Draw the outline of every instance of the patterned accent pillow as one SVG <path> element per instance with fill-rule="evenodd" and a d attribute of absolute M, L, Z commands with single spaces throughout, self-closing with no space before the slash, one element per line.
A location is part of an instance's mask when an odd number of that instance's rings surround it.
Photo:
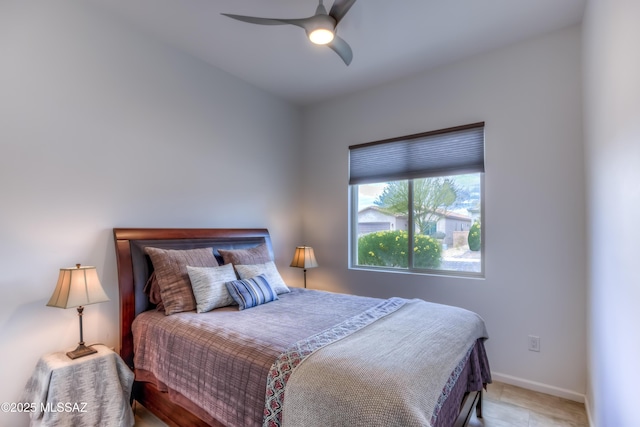
<path fill-rule="evenodd" d="M 200 267 L 186 266 L 196 302 L 196 311 L 199 313 L 207 312 L 219 307 L 223 307 L 235 304 L 235 300 L 230 295 L 225 284 L 226 282 L 235 280 L 237 279 L 235 271 L 231 264 L 227 264 L 219 267 Z"/>
<path fill-rule="evenodd" d="M 272 260 L 267 247 L 265 243 L 262 244 L 248 249 L 219 249 L 218 251 L 222 257 L 224 264 L 231 264 L 235 265 L 242 264 L 256 264 L 265 263 Z"/>
<path fill-rule="evenodd" d="M 279 299 L 276 293 L 273 289 L 264 275 L 260 275 L 249 279 L 231 281 L 226 283 L 226 287 L 233 298 L 239 305 L 239 310 L 250 308 Z"/>
<path fill-rule="evenodd" d="M 240 279 L 247 279 L 262 274 L 266 277 L 270 284 L 277 294 L 281 294 L 290 292 L 290 290 L 285 283 L 280 274 L 274 262 L 270 261 L 262 264 L 246 265 L 234 265 Z"/>
<path fill-rule="evenodd" d="M 175 250 L 146 247 L 145 251 L 150 257 L 154 267 L 166 315 L 187 311 L 196 310 L 196 304 L 186 266 L 188 265 L 200 267 L 214 267 L 218 265 L 211 248 L 204 248 L 185 250 Z"/>

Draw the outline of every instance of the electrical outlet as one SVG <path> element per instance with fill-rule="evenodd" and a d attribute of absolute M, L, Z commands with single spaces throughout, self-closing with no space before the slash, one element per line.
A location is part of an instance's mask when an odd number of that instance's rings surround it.
<path fill-rule="evenodd" d="M 540 350 L 540 337 L 532 335 L 528 335 L 528 350 L 530 351 L 539 352 Z"/>

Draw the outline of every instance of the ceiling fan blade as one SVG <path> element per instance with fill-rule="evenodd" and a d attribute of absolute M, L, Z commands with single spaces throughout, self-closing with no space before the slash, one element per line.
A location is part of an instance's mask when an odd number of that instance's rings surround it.
<path fill-rule="evenodd" d="M 256 17 L 237 15 L 231 14 L 221 13 L 222 15 L 241 21 L 249 23 L 264 25 L 285 25 L 286 23 L 280 20 L 276 19 Z"/>
<path fill-rule="evenodd" d="M 356 1 L 357 0 L 335 0 L 334 4 L 330 10 L 329 15 L 333 17 L 336 21 L 338 23 L 346 14 Z"/>
<path fill-rule="evenodd" d="M 230 14 L 224 13 L 220 13 L 223 15 L 240 21 L 254 24 L 265 25 L 286 25 L 288 24 L 297 26 L 305 29 L 309 18 L 297 19 L 283 19 L 267 18 L 247 16 Z"/>
<path fill-rule="evenodd" d="M 333 40 L 333 41 L 326 45 L 330 48 L 340 56 L 347 66 L 350 64 L 353 58 L 352 48 L 343 39 L 336 35 Z"/>

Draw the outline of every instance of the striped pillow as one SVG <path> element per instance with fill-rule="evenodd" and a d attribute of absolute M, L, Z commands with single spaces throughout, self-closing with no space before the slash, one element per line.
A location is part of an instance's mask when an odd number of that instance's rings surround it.
<path fill-rule="evenodd" d="M 264 275 L 260 275 L 247 279 L 230 281 L 225 284 L 231 296 L 239 304 L 239 310 L 250 308 L 279 299 L 276 293 L 271 286 Z"/>

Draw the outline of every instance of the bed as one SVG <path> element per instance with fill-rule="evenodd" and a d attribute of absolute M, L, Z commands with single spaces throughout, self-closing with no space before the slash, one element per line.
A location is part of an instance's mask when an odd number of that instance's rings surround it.
<path fill-rule="evenodd" d="M 234 274 L 267 264 L 264 259 L 252 258 L 258 249 L 272 261 L 274 249 L 267 229 L 176 229 L 114 228 L 114 234 L 120 295 L 120 355 L 135 374 L 132 397 L 170 426 L 419 425 L 441 427 L 466 425 L 474 410 L 479 418 L 482 414 L 482 389 L 492 380 L 483 342 L 487 337 L 484 324 L 477 314 L 464 310 L 423 301 L 392 298 L 387 300 L 330 293 L 322 291 L 264 285 L 274 293 L 273 299 L 242 310 L 236 305 L 205 310 L 193 281 L 196 309 L 177 311 L 168 316 L 156 306 L 157 296 L 150 295 L 149 285 L 165 272 L 157 260 L 157 251 L 212 252 L 218 266 L 189 267 L 189 273 L 226 270 L 226 257 L 241 265 L 244 261 L 233 258 L 239 253 L 254 261 L 241 270 L 234 264 Z M 268 272 L 249 279 L 232 281 L 244 285 L 248 282 L 262 289 L 255 279 L 273 283 L 275 279 Z"/>

